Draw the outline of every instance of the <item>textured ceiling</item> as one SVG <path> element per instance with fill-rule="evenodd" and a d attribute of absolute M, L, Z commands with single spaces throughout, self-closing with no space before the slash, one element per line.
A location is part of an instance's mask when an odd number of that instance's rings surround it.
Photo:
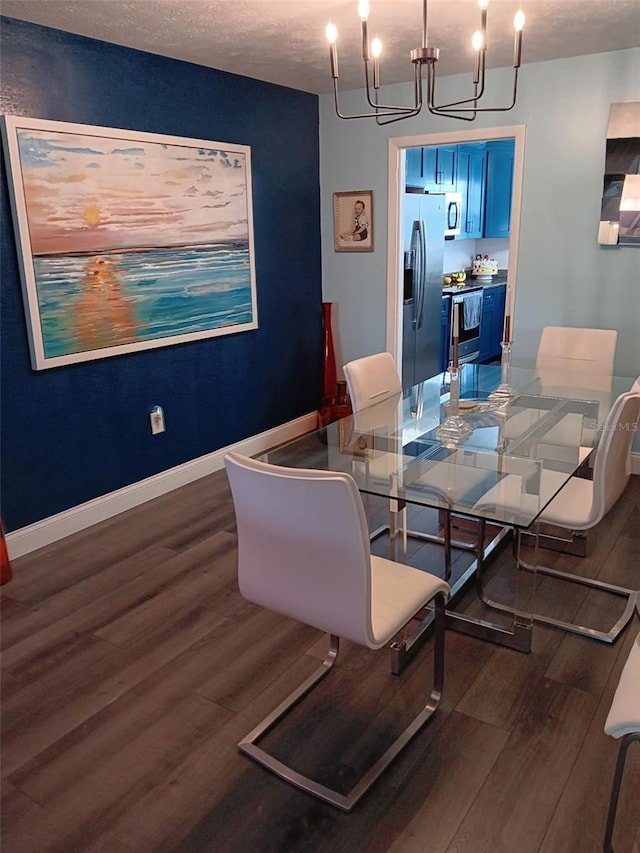
<path fill-rule="evenodd" d="M 324 28 L 329 18 L 337 25 L 341 89 L 362 87 L 357 0 L 1 0 L 3 15 L 319 94 L 332 90 Z M 511 66 L 513 51 L 512 15 L 522 6 L 527 18 L 524 35 L 523 64 L 624 48 L 640 45 L 640 0 L 491 0 L 489 11 L 489 48 L 486 61 L 489 67 Z M 370 0 L 369 36 L 379 35 L 385 47 L 381 63 L 382 84 L 411 79 L 410 50 L 421 43 L 422 0 Z M 443 75 L 469 70 L 471 61 L 470 37 L 479 20 L 477 0 L 429 0 L 429 43 L 441 49 L 438 71 Z"/>

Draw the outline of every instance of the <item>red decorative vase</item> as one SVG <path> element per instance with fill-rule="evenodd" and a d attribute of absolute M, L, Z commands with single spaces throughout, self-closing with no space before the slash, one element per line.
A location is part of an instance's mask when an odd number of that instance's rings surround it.
<path fill-rule="evenodd" d="M 12 575 L 8 552 L 2 522 L 0 518 L 0 584 L 4 584 L 11 580 Z"/>
<path fill-rule="evenodd" d="M 337 378 L 334 346 L 332 328 L 332 303 L 328 302 L 322 302 L 323 326 L 323 397 L 322 404 L 325 405 L 333 400 L 336 394 L 336 386 Z"/>
<path fill-rule="evenodd" d="M 337 381 L 336 363 L 332 327 L 332 303 L 322 303 L 323 321 L 323 387 L 321 403 L 318 413 L 318 426 L 322 427 L 351 414 L 352 410 L 345 381 Z"/>

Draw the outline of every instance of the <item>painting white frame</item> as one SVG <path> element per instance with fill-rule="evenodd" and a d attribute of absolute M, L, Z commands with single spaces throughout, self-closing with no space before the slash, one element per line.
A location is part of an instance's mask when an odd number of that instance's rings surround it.
<path fill-rule="evenodd" d="M 251 330 L 258 328 L 250 146 L 15 116 L 4 116 L 2 131 L 32 365 L 37 370 Z"/>

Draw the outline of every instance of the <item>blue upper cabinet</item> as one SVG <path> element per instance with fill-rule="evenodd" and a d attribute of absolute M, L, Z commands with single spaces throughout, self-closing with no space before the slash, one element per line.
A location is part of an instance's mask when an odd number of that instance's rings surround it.
<path fill-rule="evenodd" d="M 448 145 L 436 147 L 436 162 L 435 185 L 438 190 L 444 192 L 454 192 L 457 188 L 457 172 L 458 160 L 457 162 L 458 149 L 458 145 Z"/>
<path fill-rule="evenodd" d="M 462 196 L 462 208 L 461 233 L 457 239 L 469 239 L 509 237 L 513 180 L 515 141 L 511 139 L 484 142 L 434 146 L 406 149 L 406 187 L 418 187 L 426 192 L 460 192 Z"/>
<path fill-rule="evenodd" d="M 424 182 L 423 177 L 423 169 L 422 165 L 423 159 L 423 148 L 410 148 L 406 150 L 406 185 L 410 187 L 422 187 Z"/>
<path fill-rule="evenodd" d="M 449 145 L 445 146 L 428 146 L 421 148 L 406 149 L 406 185 L 410 187 L 419 187 L 425 191 L 432 192 L 447 192 L 456 191 L 457 181 L 457 145 Z"/>
<path fill-rule="evenodd" d="M 429 146 L 422 149 L 423 156 L 422 165 L 423 163 L 422 186 L 427 190 L 432 190 L 436 188 L 437 184 L 437 148 L 434 146 Z"/>
<path fill-rule="evenodd" d="M 511 203 L 513 184 L 513 171 L 515 143 L 513 139 L 486 142 L 486 191 L 484 236 L 488 238 L 501 237 L 508 237 L 510 232 Z"/>
<path fill-rule="evenodd" d="M 462 214 L 460 239 L 467 239 L 482 238 L 484 234 L 484 221 L 486 158 L 485 143 L 459 145 L 458 152 L 457 189 L 462 195 Z"/>

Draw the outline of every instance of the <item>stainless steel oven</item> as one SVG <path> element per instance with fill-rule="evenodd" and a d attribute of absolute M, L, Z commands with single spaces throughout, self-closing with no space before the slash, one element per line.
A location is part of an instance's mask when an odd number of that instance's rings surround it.
<path fill-rule="evenodd" d="M 450 330 L 450 345 L 449 358 L 451 362 L 453 355 L 453 313 L 455 304 L 459 304 L 459 339 L 458 358 L 461 363 L 477 361 L 480 351 L 480 333 L 482 309 L 482 288 L 468 288 L 463 292 L 452 294 L 451 303 Z"/>

